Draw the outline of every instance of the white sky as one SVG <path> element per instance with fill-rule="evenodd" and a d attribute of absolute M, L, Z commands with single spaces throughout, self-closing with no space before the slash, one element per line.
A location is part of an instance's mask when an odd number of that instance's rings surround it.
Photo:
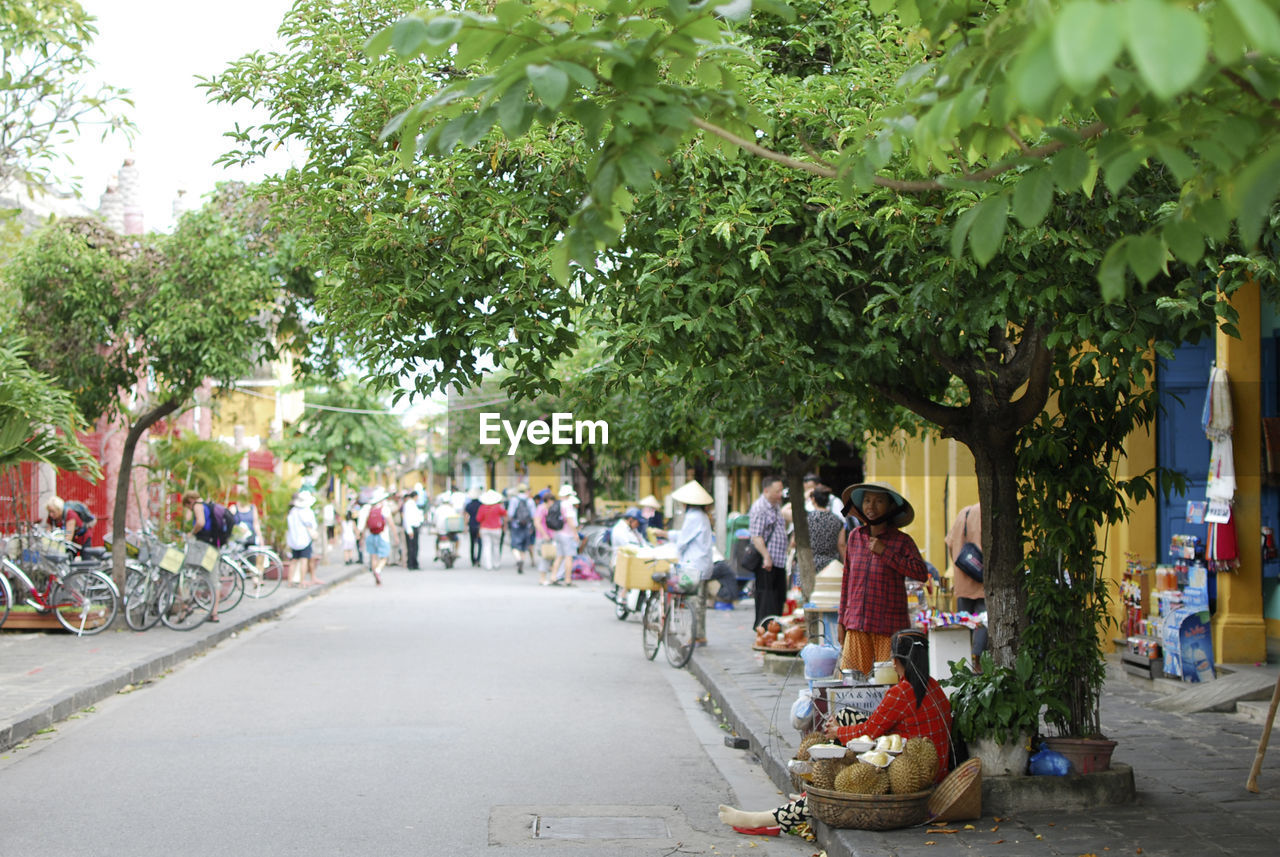
<path fill-rule="evenodd" d="M 80 0 L 87 12 L 97 18 L 98 35 L 89 49 L 101 81 L 129 90 L 136 106 L 126 112 L 140 128 L 132 146 L 117 134 L 99 143 L 100 130 L 91 130 L 69 149 L 74 164 L 60 169 L 67 175 L 79 175 L 84 204 L 94 209 L 108 181 L 131 151 L 139 168 L 143 199 L 144 229 L 168 232 L 172 221 L 172 204 L 180 188 L 187 191 L 189 200 L 198 201 L 219 182 L 235 179 L 253 180 L 289 165 L 285 151 L 267 165 L 249 169 L 215 167 L 212 162 L 231 146 L 221 135 L 239 120 L 244 126 L 253 116 L 244 105 L 233 108 L 207 104 L 203 91 L 196 89 L 195 75 L 210 76 L 220 72 L 231 61 L 251 51 L 279 48 L 275 33 L 293 0 L 221 0 L 217 3 L 192 3 L 179 0 Z"/>

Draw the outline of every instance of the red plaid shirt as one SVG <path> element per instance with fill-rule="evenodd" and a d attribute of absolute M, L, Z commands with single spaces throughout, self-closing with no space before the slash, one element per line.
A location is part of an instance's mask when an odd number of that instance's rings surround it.
<path fill-rule="evenodd" d="M 844 744 L 855 737 L 865 735 L 876 738 L 886 734 L 897 733 L 905 738 L 926 737 L 933 743 L 939 759 L 939 769 L 935 782 L 941 782 L 949 771 L 951 712 L 949 701 L 938 682 L 930 677 L 924 699 L 917 708 L 915 694 L 909 682 L 904 679 L 891 688 L 866 722 L 837 728 L 837 739 Z"/>
<path fill-rule="evenodd" d="M 868 548 L 869 528 L 863 525 L 849 535 L 845 560 L 838 622 L 843 628 L 878 634 L 889 634 L 910 627 L 904 577 L 923 581 L 928 579 L 928 572 L 920 553 L 911 537 L 894 528 L 888 528 L 878 538 L 885 550 L 878 556 Z"/>

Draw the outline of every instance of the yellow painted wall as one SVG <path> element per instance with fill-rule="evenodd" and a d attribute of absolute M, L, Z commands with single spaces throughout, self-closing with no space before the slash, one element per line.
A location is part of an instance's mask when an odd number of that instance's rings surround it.
<path fill-rule="evenodd" d="M 961 509 L 979 500 L 973 457 L 965 445 L 951 439 L 898 437 L 871 447 L 865 461 L 866 480 L 886 482 L 903 493 L 916 511 L 915 521 L 904 531 L 912 536 L 925 559 L 935 565 L 950 585 L 951 570 L 945 544 L 946 532 Z M 1129 521 L 1100 534 L 1107 555 L 1103 573 L 1113 581 L 1111 611 L 1117 622 L 1123 613 L 1119 597 L 1119 584 L 1129 553 L 1150 564 L 1159 556 L 1156 543 L 1156 505 L 1154 500 L 1148 500 L 1133 510 Z M 1117 473 L 1121 479 L 1144 472 L 1155 465 L 1155 438 L 1146 431 L 1135 433 L 1127 445 L 1128 458 L 1121 461 Z M 1110 650 L 1114 629 L 1106 634 L 1105 649 Z"/>

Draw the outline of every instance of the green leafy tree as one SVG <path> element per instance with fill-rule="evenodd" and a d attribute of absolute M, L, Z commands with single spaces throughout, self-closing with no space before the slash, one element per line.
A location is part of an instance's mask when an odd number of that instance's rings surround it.
<path fill-rule="evenodd" d="M 326 484 L 330 478 L 341 483 L 393 461 L 399 453 L 412 448 L 412 439 L 396 415 L 388 412 L 383 398 L 363 387 L 345 381 L 324 389 L 308 390 L 305 397 L 307 408 L 302 417 L 287 429 L 285 437 L 274 448 L 287 460 L 299 465 L 306 472 L 321 470 Z"/>
<path fill-rule="evenodd" d="M 32 334 L 33 363 L 67 385 L 80 412 L 89 420 L 104 415 L 122 416 L 128 421 L 113 509 L 114 573 L 120 583 L 124 573 L 124 530 L 131 471 L 138 442 L 150 426 L 181 409 L 208 378 L 227 388 L 275 353 L 269 325 L 275 290 L 233 201 L 216 199 L 183 217 L 172 235 L 122 238 L 91 219 L 57 222 L 30 237 L 12 261 L 6 273 L 22 297 L 22 323 Z M 130 409 L 123 399 L 125 390 L 137 391 L 140 400 Z"/>
<path fill-rule="evenodd" d="M 204 84 L 211 102 L 254 104 L 273 118 L 230 133 L 235 147 L 221 161 L 240 164 L 255 161 L 281 143 L 300 142 L 306 153 L 299 167 L 263 181 L 260 192 L 292 237 L 297 258 L 325 275 L 317 293 L 318 334 L 348 340 L 373 381 L 399 399 L 402 374 L 417 375 L 416 393 L 426 394 L 450 384 L 469 388 L 496 361 L 512 367 L 517 384 L 554 376 L 556 361 L 571 351 L 575 339 L 570 326 L 572 295 L 549 276 L 548 259 L 577 201 L 563 190 L 575 182 L 583 161 L 572 140 L 538 132 L 516 144 L 495 146 L 479 154 L 467 152 L 446 167 L 402 167 L 395 152 L 377 139 L 388 115 L 408 107 L 422 86 L 435 87 L 459 74 L 452 59 L 405 63 L 363 57 L 366 40 L 413 8 L 408 0 L 299 0 L 280 25 L 288 49 L 247 55 Z"/>
<path fill-rule="evenodd" d="M 76 0 L 29 0 L 21 3 L 7 3 L 0 7 L 0 191 L 14 181 L 34 190 L 49 190 L 62 183 L 58 167 L 69 160 L 58 146 L 86 126 L 101 125 L 105 135 L 116 130 L 131 132 L 134 126 L 117 111 L 132 106 L 124 91 L 111 86 L 91 88 L 85 81 L 94 65 L 89 55 L 91 44 L 97 33 L 93 19 Z"/>

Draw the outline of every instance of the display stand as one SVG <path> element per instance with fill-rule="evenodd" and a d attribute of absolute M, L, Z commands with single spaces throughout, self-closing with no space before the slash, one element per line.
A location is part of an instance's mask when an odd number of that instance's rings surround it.
<path fill-rule="evenodd" d="M 830 713 L 843 708 L 851 708 L 859 711 L 868 716 L 879 706 L 890 686 L 865 683 L 846 684 L 840 679 L 810 681 L 811 687 L 814 692 L 814 706 L 823 718 L 828 717 Z"/>

